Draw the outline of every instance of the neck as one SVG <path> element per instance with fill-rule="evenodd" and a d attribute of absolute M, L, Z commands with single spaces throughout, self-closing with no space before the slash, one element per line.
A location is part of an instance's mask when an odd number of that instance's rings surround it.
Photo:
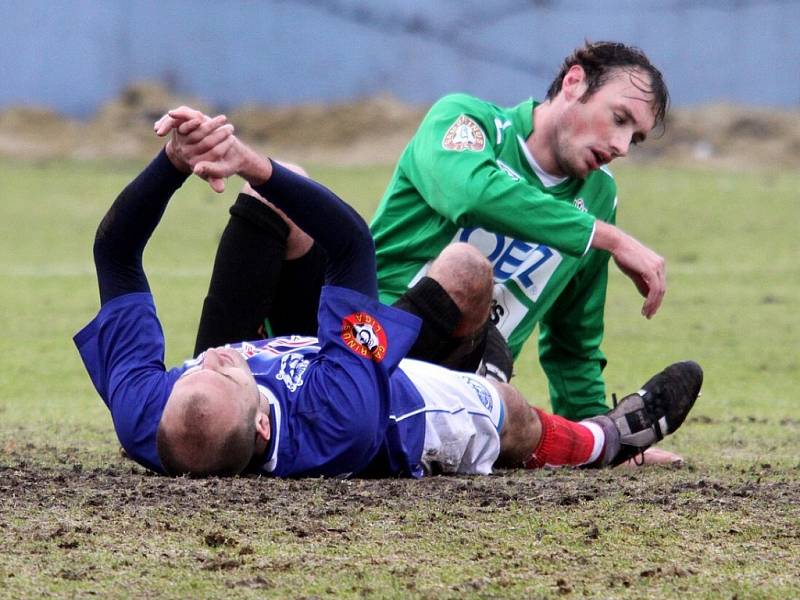
<path fill-rule="evenodd" d="M 533 131 L 526 141 L 526 145 L 531 154 L 538 164 L 545 172 L 554 177 L 561 177 L 565 176 L 556 163 L 552 149 L 555 143 L 554 132 L 552 127 L 553 115 L 556 107 L 548 100 L 536 106 L 533 112 Z"/>

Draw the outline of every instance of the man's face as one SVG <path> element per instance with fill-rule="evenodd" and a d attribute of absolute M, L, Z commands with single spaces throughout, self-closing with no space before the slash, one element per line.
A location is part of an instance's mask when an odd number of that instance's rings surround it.
<path fill-rule="evenodd" d="M 252 373 L 245 359 L 236 350 L 220 347 L 209 349 L 204 353 L 200 363 L 184 372 L 175 384 L 173 392 L 186 393 L 193 389 L 203 390 L 225 400 L 222 406 L 228 406 L 226 412 L 235 417 L 241 414 L 250 414 L 254 407 L 258 408 L 260 396 Z"/>
<path fill-rule="evenodd" d="M 646 92 L 650 83 L 648 76 L 640 71 L 619 69 L 584 103 L 580 99 L 586 89 L 582 69 L 573 67 L 565 77 L 562 88 L 567 104 L 554 130 L 553 159 L 559 171 L 556 175 L 585 178 L 589 172 L 627 154 L 631 144 L 641 143 L 654 126 L 655 120 L 652 105 L 652 96 Z"/>

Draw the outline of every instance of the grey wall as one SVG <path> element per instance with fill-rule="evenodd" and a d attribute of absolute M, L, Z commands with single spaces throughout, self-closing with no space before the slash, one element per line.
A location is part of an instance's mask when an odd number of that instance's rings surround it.
<path fill-rule="evenodd" d="M 762 0 L 607 0 L 599 2 L 584 0 L 215 0 L 70 0 L 0 0 L 0 108 L 16 104 L 39 104 L 76 116 L 89 114 L 131 80 L 155 79 L 224 107 L 244 102 L 279 103 L 344 100 L 386 92 L 411 102 L 426 103 L 449 91 L 468 91 L 507 105 L 529 96 L 541 97 L 562 58 L 585 38 L 622 40 L 642 47 L 665 74 L 676 105 L 724 101 L 767 106 L 797 106 L 800 102 L 800 1 Z"/>

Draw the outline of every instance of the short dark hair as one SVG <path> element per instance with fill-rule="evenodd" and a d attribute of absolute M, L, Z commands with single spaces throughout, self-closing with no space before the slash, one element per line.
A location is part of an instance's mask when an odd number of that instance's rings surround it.
<path fill-rule="evenodd" d="M 661 73 L 650 61 L 641 49 L 620 43 L 603 41 L 594 43 L 586 41 L 584 46 L 576 49 L 564 61 L 558 74 L 551 84 L 547 92 L 547 100 L 553 100 L 561 90 L 563 80 L 570 68 L 576 65 L 581 66 L 586 74 L 587 89 L 581 99 L 584 103 L 619 69 L 630 71 L 638 69 L 650 76 L 649 86 L 639 78 L 633 78 L 634 85 L 654 98 L 652 102 L 656 126 L 664 124 L 670 101 L 668 89 Z"/>
<path fill-rule="evenodd" d="M 227 433 L 222 442 L 211 447 L 208 437 L 204 432 L 211 425 L 204 407 L 210 401 L 206 395 L 197 393 L 191 396 L 188 404 L 182 415 L 183 425 L 181 434 L 170 433 L 163 425 L 163 420 L 159 425 L 156 438 L 157 450 L 160 462 L 167 474 L 175 476 L 190 475 L 195 477 L 214 476 L 233 476 L 242 472 L 248 465 L 252 457 L 256 432 L 254 415 L 248 415 L 247 419 Z M 187 452 L 199 460 L 196 465 L 184 458 Z"/>

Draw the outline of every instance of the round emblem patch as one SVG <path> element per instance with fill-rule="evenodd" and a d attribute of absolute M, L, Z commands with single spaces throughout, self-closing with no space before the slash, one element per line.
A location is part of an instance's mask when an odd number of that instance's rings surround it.
<path fill-rule="evenodd" d="M 380 363 L 384 359 L 387 349 L 387 339 L 385 330 L 375 318 L 364 312 L 356 312 L 342 319 L 342 328 L 341 337 L 348 348 L 358 355 Z"/>
<path fill-rule="evenodd" d="M 444 149 L 460 152 L 467 150 L 478 152 L 482 151 L 485 147 L 486 137 L 480 126 L 472 119 L 462 114 L 450 127 L 445 134 L 442 143 Z"/>

